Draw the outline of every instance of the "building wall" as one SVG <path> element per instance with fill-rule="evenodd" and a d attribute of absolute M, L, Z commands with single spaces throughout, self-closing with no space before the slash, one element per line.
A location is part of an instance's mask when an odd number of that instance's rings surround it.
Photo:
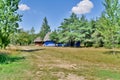
<path fill-rule="evenodd" d="M 55 42 L 51 41 L 45 41 L 44 44 L 44 46 L 55 46 Z"/>
<path fill-rule="evenodd" d="M 43 46 L 43 42 L 35 42 L 35 45 L 38 46 Z"/>

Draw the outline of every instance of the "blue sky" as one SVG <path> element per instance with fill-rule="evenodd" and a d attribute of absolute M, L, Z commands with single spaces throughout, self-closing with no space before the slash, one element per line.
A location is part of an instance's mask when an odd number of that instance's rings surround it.
<path fill-rule="evenodd" d="M 82 14 L 86 15 L 87 19 L 96 19 L 94 18 L 99 17 L 104 8 L 102 4 L 103 0 L 21 0 L 21 2 L 19 4 L 19 9 L 18 13 L 23 15 L 22 20 L 23 21 L 19 23 L 20 27 L 21 27 L 25 30 L 30 30 L 32 26 L 33 28 L 34 26 L 34 28 L 37 34 L 39 32 L 43 21 L 44 16 L 45 17 L 47 17 L 48 23 L 50 26 L 52 30 L 57 29 L 57 28 L 63 20 L 64 18 L 68 18 L 71 14 L 73 12 L 75 12 L 78 16 L 82 16 L 80 15 Z"/>

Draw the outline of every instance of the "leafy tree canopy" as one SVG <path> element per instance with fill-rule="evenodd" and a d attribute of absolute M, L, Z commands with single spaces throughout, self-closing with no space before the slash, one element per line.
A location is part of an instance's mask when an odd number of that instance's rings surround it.
<path fill-rule="evenodd" d="M 5 48 L 10 42 L 10 35 L 12 35 L 17 31 L 18 25 L 18 21 L 21 21 L 20 17 L 22 16 L 17 13 L 19 1 L 21 0 L 0 0 L 0 46 L 1 48 Z"/>

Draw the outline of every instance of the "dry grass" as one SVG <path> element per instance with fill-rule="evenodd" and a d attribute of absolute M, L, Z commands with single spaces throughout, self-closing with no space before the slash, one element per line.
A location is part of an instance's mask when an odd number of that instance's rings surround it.
<path fill-rule="evenodd" d="M 17 62 L 18 65 L 20 64 L 21 67 L 18 66 L 18 71 L 19 69 L 22 72 L 26 71 L 28 73 L 22 78 L 16 76 L 16 79 L 12 78 L 12 80 L 120 80 L 120 60 L 119 55 L 120 57 L 119 51 L 117 51 L 118 53 L 117 55 L 113 55 L 109 52 L 110 50 L 102 48 L 67 48 L 49 47 L 37 47 L 33 46 L 27 47 L 29 46 L 25 46 L 23 47 L 18 47 L 17 46 L 18 50 L 14 52 L 19 54 L 25 57 L 25 60 Z M 17 72 L 12 73 L 11 71 L 10 73 L 11 75 L 16 73 Z M 23 76 L 23 75 L 18 73 L 18 75 Z M 23 67 L 23 66 L 27 66 L 28 67 Z M 28 62 L 27 63 L 27 64 L 24 63 Z M 6 74 L 8 73 L 3 73 Z M 8 80 L 10 79 L 5 79 Z M 9 65 L 11 65 L 10 63 Z M 1 65 L 0 67 L 2 67 Z"/>

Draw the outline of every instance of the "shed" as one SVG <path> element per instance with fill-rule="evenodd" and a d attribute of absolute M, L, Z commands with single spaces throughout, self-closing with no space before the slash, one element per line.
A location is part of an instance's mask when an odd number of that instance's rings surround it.
<path fill-rule="evenodd" d="M 55 42 L 50 39 L 50 36 L 51 32 L 48 32 L 44 38 L 44 44 L 42 45 L 47 46 L 55 46 Z"/>
<path fill-rule="evenodd" d="M 34 41 L 35 45 L 38 46 L 42 46 L 43 44 L 43 40 L 39 37 L 37 37 Z"/>

